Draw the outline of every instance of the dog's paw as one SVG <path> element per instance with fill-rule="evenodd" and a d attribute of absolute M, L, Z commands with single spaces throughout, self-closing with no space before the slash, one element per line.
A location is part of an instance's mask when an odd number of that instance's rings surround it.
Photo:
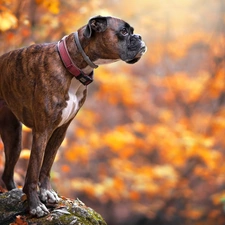
<path fill-rule="evenodd" d="M 40 188 L 40 198 L 42 202 L 47 202 L 51 204 L 56 204 L 58 203 L 60 199 L 57 194 L 53 189 L 49 190 L 44 188 Z"/>
<path fill-rule="evenodd" d="M 45 216 L 45 215 L 49 214 L 49 212 L 45 205 L 44 204 L 40 202 L 36 208 L 31 208 L 30 210 L 30 214 L 34 216 L 41 217 Z"/>

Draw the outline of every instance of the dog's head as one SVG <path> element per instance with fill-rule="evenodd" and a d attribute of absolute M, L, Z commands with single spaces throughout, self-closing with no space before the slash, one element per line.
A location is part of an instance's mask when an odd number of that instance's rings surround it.
<path fill-rule="evenodd" d="M 134 29 L 126 22 L 118 18 L 97 16 L 90 19 L 88 23 L 85 27 L 84 33 L 84 37 L 92 40 L 94 44 L 95 54 L 95 60 L 113 60 L 115 61 L 120 59 L 130 64 L 136 63 L 142 56 L 147 50 L 147 48 L 140 35 L 133 33 Z"/>

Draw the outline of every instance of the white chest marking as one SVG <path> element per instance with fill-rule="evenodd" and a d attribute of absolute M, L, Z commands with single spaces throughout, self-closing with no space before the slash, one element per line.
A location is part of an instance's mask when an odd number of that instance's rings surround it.
<path fill-rule="evenodd" d="M 70 86 L 70 87 L 68 95 L 69 95 L 69 99 L 67 100 L 67 104 L 66 108 L 63 109 L 62 114 L 62 119 L 59 125 L 57 126 L 59 127 L 64 124 L 66 123 L 74 117 L 79 109 L 79 103 L 83 96 L 83 91 L 84 91 L 86 87 L 84 86 L 78 81 L 74 79 L 72 79 L 76 81 Z"/>

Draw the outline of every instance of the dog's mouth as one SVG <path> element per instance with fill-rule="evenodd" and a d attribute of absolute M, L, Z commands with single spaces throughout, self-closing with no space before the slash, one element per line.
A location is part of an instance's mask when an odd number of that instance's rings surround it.
<path fill-rule="evenodd" d="M 126 63 L 131 64 L 133 64 L 140 60 L 142 56 L 146 53 L 147 49 L 147 46 L 143 43 L 140 49 L 136 55 L 133 59 L 130 59 L 126 60 Z"/>

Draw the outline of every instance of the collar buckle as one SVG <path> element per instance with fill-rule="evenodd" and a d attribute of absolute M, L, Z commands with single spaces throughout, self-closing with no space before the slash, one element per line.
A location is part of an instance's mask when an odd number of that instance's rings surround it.
<path fill-rule="evenodd" d="M 88 76 L 82 73 L 81 73 L 77 76 L 75 78 L 80 81 L 83 85 L 89 85 L 92 81 L 93 83 L 93 70 Z"/>

